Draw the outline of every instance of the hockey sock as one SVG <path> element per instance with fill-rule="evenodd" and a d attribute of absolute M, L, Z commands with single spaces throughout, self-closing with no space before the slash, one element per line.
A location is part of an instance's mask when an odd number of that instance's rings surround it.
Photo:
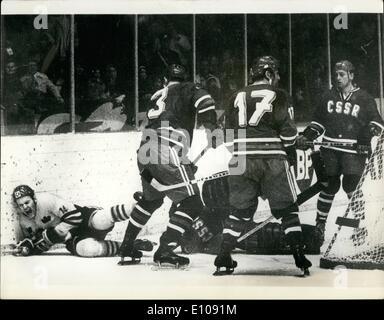
<path fill-rule="evenodd" d="M 300 235 L 302 231 L 300 221 L 297 212 L 292 212 L 288 214 L 285 214 L 282 218 L 282 229 L 283 229 L 286 236 L 289 237 L 287 236 L 291 233 L 300 233 Z"/>
<path fill-rule="evenodd" d="M 326 221 L 328 215 L 332 205 L 333 200 L 335 196 L 334 194 L 329 194 L 323 191 L 321 191 L 319 195 L 318 201 L 317 204 L 317 214 L 316 221 Z"/>
<path fill-rule="evenodd" d="M 128 219 L 131 213 L 132 209 L 126 205 L 122 204 L 123 205 L 118 205 L 112 206 L 109 210 L 101 209 L 95 210 L 93 214 L 90 217 L 89 226 L 96 230 L 107 230 L 113 228 L 115 222 L 123 221 Z"/>
<path fill-rule="evenodd" d="M 168 226 L 165 232 L 161 235 L 160 240 L 160 247 L 163 247 L 167 246 L 173 249 L 177 247 L 179 244 L 182 234 L 181 232 L 172 228 Z"/>
<path fill-rule="evenodd" d="M 124 245 L 133 245 L 133 243 L 139 233 L 145 225 L 152 215 L 152 213 L 162 205 L 164 199 L 159 199 L 153 201 L 141 200 L 137 203 L 132 211 L 127 227 L 124 238 Z"/>
<path fill-rule="evenodd" d="M 83 239 L 76 243 L 75 250 L 76 255 L 83 257 L 109 257 L 117 255 L 120 244 L 119 242 L 108 240 L 97 240 L 93 238 L 87 238 Z"/>
<path fill-rule="evenodd" d="M 233 212 L 228 216 L 224 222 L 223 234 L 222 251 L 226 251 L 228 252 L 235 248 L 236 241 L 244 230 L 245 224 L 250 221 L 251 217 L 239 217 L 241 214 L 241 210 Z"/>
<path fill-rule="evenodd" d="M 112 221 L 115 222 L 125 221 L 125 220 L 129 219 L 131 212 L 131 208 L 129 208 L 125 205 L 124 204 L 120 205 L 116 205 L 111 207 L 110 210 L 112 218 Z"/>
<path fill-rule="evenodd" d="M 116 256 L 120 247 L 121 243 L 117 242 L 118 241 L 105 240 L 101 242 L 103 242 L 105 247 L 105 251 L 103 252 L 103 256 L 107 257 Z"/>
<path fill-rule="evenodd" d="M 196 196 L 189 197 L 183 200 L 177 205 L 172 205 L 169 214 L 170 218 L 168 223 L 166 232 L 163 235 L 160 240 L 160 245 L 165 244 L 174 247 L 178 246 L 180 240 L 185 231 L 192 227 L 193 220 L 202 213 L 203 209 L 203 205 L 201 201 L 199 196 L 195 195 Z"/>
<path fill-rule="evenodd" d="M 162 236 L 160 239 L 160 243 L 161 245 L 165 244 L 171 246 L 177 246 L 182 236 L 187 229 L 191 228 L 193 220 L 190 215 L 186 213 L 179 210 L 180 207 L 170 212 L 170 218 L 168 223 L 166 232 Z"/>

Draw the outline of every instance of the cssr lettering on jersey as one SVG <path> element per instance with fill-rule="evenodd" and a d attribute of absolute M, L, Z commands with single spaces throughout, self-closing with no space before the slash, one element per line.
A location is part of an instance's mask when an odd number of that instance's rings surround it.
<path fill-rule="evenodd" d="M 327 104 L 327 109 L 328 113 L 335 113 L 333 112 L 340 114 L 342 113 L 346 115 L 350 115 L 357 118 L 360 110 L 360 106 L 357 104 L 352 105 L 351 103 L 347 101 L 348 102 L 337 101 L 336 104 L 333 100 L 329 100 Z"/>

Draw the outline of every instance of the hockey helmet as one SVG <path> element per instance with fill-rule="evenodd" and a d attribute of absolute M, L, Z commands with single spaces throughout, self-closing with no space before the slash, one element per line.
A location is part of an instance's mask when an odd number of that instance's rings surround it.
<path fill-rule="evenodd" d="M 35 194 L 34 190 L 27 185 L 18 185 L 13 191 L 12 195 L 15 202 L 16 202 L 16 200 L 21 198 L 25 196 L 29 196 L 33 199 Z"/>
<path fill-rule="evenodd" d="M 279 63 L 277 59 L 272 56 L 263 56 L 258 58 L 253 62 L 252 69 L 252 73 L 253 77 L 257 78 L 264 77 L 266 71 L 270 71 L 274 73 L 278 70 L 279 66 Z"/>
<path fill-rule="evenodd" d="M 185 80 L 186 76 L 186 67 L 181 64 L 180 64 L 172 63 L 174 64 L 170 64 L 168 68 L 168 76 L 169 80 L 181 80 L 181 81 Z"/>
<path fill-rule="evenodd" d="M 350 73 L 354 73 L 355 69 L 353 65 L 350 61 L 346 60 L 340 60 L 342 61 L 338 61 L 335 65 L 335 71 L 340 70 L 342 70 Z"/>

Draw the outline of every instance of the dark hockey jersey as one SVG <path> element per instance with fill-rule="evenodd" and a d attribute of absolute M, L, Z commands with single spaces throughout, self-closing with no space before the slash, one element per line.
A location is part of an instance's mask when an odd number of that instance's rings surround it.
<path fill-rule="evenodd" d="M 367 143 L 368 129 L 369 125 L 377 126 L 383 129 L 383 121 L 378 111 L 376 103 L 372 97 L 365 91 L 359 88 L 355 88 L 345 97 L 337 90 L 334 88 L 325 93 L 321 98 L 317 107 L 312 121 L 310 127 L 316 130 L 320 135 L 324 133 L 323 142 L 335 142 L 356 144 L 362 142 Z M 350 153 L 356 153 L 356 147 L 347 147 L 343 146 L 339 147 L 328 146 L 327 148 Z"/>
<path fill-rule="evenodd" d="M 233 143 L 233 155 L 256 155 L 266 157 L 279 155 L 286 156 L 284 148 L 294 144 L 297 137 L 297 130 L 293 120 L 293 109 L 290 105 L 289 95 L 284 91 L 267 84 L 258 84 L 254 85 L 250 85 L 235 93 L 228 107 L 226 121 L 226 129 L 231 128 L 235 129 Z M 226 130 L 227 138 L 230 132 Z"/>
<path fill-rule="evenodd" d="M 161 141 L 171 145 L 174 144 L 184 147 L 188 147 L 191 142 L 193 134 L 193 130 L 195 126 L 196 114 L 200 123 L 215 125 L 216 120 L 215 103 L 211 96 L 203 89 L 198 88 L 193 82 L 170 82 L 166 87 L 156 92 L 151 99 L 154 105 L 147 113 L 148 121 L 147 129 L 155 129 Z"/>

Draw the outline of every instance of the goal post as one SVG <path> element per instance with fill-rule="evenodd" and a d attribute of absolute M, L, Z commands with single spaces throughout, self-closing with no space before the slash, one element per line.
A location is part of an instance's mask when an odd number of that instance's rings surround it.
<path fill-rule="evenodd" d="M 338 217 L 335 222 L 338 227 L 320 261 L 320 268 L 333 268 L 341 265 L 351 269 L 379 269 L 384 270 L 384 176 L 383 167 L 384 145 L 384 132 L 377 138 L 377 142 L 374 151 L 369 159 L 358 185 L 349 202 L 345 213 L 342 217 Z"/>

